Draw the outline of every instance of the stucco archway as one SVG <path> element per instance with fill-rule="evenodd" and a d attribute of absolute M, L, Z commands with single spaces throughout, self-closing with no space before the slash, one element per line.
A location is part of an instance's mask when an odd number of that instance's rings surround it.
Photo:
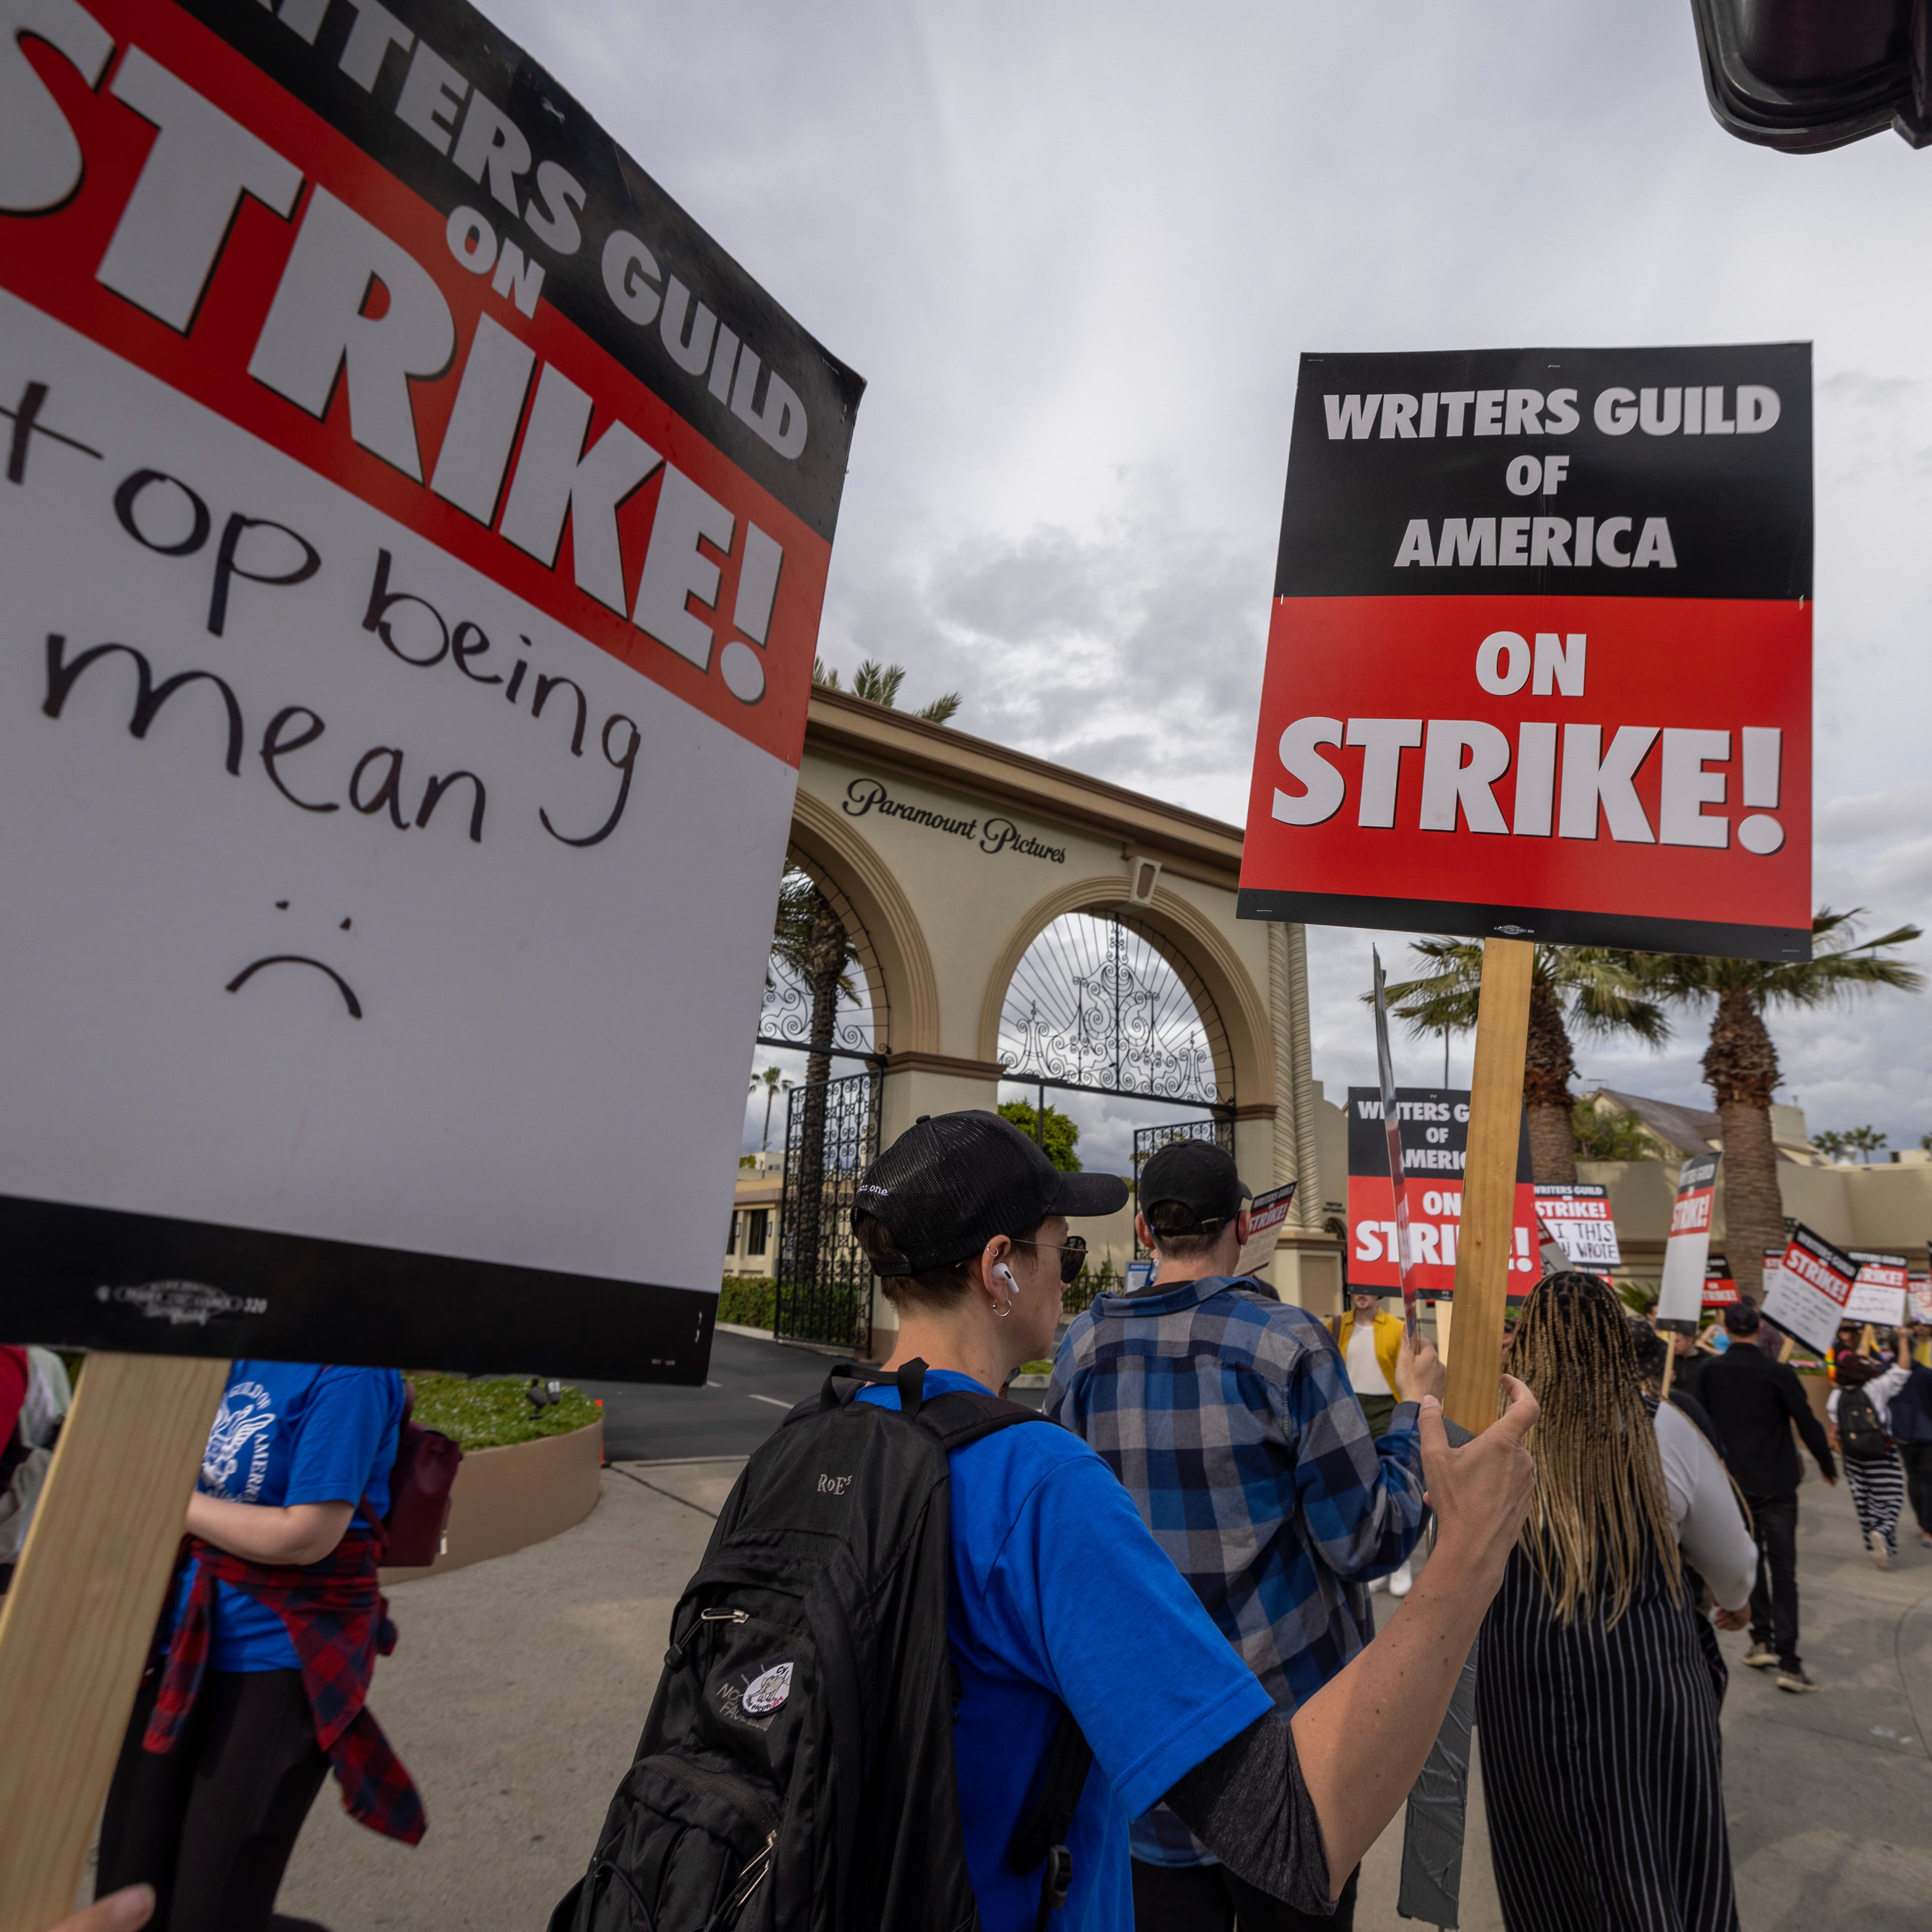
<path fill-rule="evenodd" d="M 847 898 L 869 944 L 863 962 L 871 978 L 875 968 L 889 1022 L 878 1030 L 878 1045 L 881 1052 L 936 1052 L 939 1037 L 939 1000 L 932 959 L 920 922 L 902 886 L 870 843 L 829 806 L 802 788 L 796 796 L 791 844 L 812 871 Z"/>

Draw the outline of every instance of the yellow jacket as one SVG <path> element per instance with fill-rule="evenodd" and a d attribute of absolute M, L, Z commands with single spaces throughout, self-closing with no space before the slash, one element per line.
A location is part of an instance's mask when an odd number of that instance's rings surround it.
<path fill-rule="evenodd" d="M 1392 1396 L 1399 1394 L 1396 1368 L 1405 1326 L 1402 1317 L 1379 1310 L 1375 1318 L 1375 1347 L 1378 1363 Z M 1356 1322 L 1352 1307 L 1331 1321 L 1328 1324 L 1346 1360 Z"/>

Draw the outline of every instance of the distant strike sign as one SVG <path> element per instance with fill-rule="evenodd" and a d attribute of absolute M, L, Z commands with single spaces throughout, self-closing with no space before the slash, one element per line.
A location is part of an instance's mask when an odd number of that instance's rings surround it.
<path fill-rule="evenodd" d="M 1461 1230 L 1470 1100 L 1468 1090 L 1396 1088 L 1396 1094 L 1409 1216 L 1408 1229 L 1415 1291 L 1425 1299 L 1448 1298 L 1453 1292 Z M 1348 1286 L 1384 1294 L 1401 1288 L 1399 1236 L 1382 1096 L 1377 1088 L 1348 1089 Z M 1508 1287 L 1511 1294 L 1526 1294 L 1540 1275 L 1536 1213 L 1526 1129 L 1520 1132 Z"/>
<path fill-rule="evenodd" d="M 1806 344 L 1736 347 L 1305 356 L 1302 361 L 1241 881 L 1241 911 L 1250 916 L 1778 959 L 1810 957 L 1811 408 Z"/>
<path fill-rule="evenodd" d="M 1702 1308 L 1714 1204 L 1714 1183 L 1722 1156 L 1713 1151 L 1685 1161 L 1681 1168 L 1666 1245 L 1664 1263 L 1656 1313 L 1659 1323 L 1695 1327 Z"/>
<path fill-rule="evenodd" d="M 1572 1268 L 1592 1271 L 1619 1267 L 1622 1259 L 1607 1187 L 1598 1184 L 1538 1184 L 1534 1190 L 1535 1210 L 1546 1232 L 1555 1238 Z"/>
<path fill-rule="evenodd" d="M 1766 1288 L 1762 1306 L 1762 1316 L 1774 1325 L 1821 1353 L 1830 1351 L 1840 1324 L 1850 1318 L 1846 1312 L 1859 1270 L 1856 1262 L 1802 1224 L 1794 1230 L 1780 1261 L 1776 1280 Z"/>

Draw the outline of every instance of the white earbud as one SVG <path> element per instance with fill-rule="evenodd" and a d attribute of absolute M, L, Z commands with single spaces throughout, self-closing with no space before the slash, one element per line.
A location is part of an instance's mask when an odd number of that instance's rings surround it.
<path fill-rule="evenodd" d="M 995 1264 L 993 1272 L 994 1277 L 1004 1283 L 1010 1296 L 1017 1293 L 1017 1284 L 1010 1268 L 1004 1263 Z"/>

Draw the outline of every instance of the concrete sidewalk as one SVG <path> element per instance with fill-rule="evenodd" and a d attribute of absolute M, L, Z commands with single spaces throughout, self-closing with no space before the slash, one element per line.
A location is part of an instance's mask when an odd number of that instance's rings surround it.
<path fill-rule="evenodd" d="M 548 1543 L 472 1568 L 398 1586 L 391 1600 L 402 1636 L 397 1654 L 380 1666 L 372 1705 L 424 1793 L 430 1829 L 414 1851 L 378 1838 L 345 1817 L 331 1783 L 317 1802 L 284 1886 L 280 1909 L 343 1932 L 541 1932 L 550 1907 L 583 1869 L 609 1796 L 629 1761 L 657 1676 L 672 1605 L 699 1558 L 740 1459 L 622 1465 L 604 1472 L 599 1505 L 585 1523 Z M 1932 1555 L 1912 1540 L 1892 1570 L 1877 1573 L 1862 1554 L 1848 1496 L 1812 1480 L 1804 1488 L 1799 1543 L 1805 1657 L 1822 1689 L 1808 1698 L 1780 1693 L 1766 1674 L 1734 1668 L 1725 1714 L 1726 1787 L 1744 1932 L 1812 1932 L 1854 1924 L 1862 1932 L 1917 1932 L 1932 1919 Z M 1467 1932 L 1501 1932 L 1478 1780 L 1466 1850 L 1462 1924 Z M 1364 1932 L 1396 1932 L 1400 1819 L 1366 1861 L 1357 1925 Z M 1722 1640 L 1735 1664 L 1744 1639 Z"/>

